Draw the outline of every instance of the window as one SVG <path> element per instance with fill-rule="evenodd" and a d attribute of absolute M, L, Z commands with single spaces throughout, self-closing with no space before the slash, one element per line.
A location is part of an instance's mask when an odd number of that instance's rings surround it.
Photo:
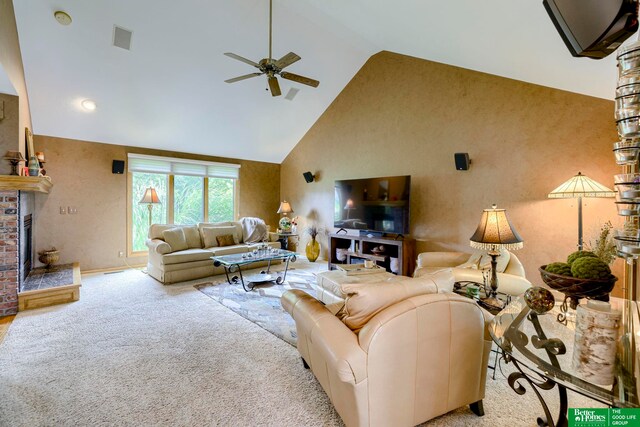
<path fill-rule="evenodd" d="M 128 186 L 129 191 L 128 204 L 129 219 L 128 224 L 128 242 L 129 254 L 145 252 L 147 248 L 145 242 L 147 238 L 149 222 L 149 214 L 148 205 L 138 203 L 149 186 L 155 188 L 161 203 L 152 205 L 152 223 L 194 224 L 200 222 L 234 221 L 237 210 L 237 181 L 239 174 L 239 165 L 198 161 L 133 154 L 129 154 L 128 169 L 129 173 Z"/>
<path fill-rule="evenodd" d="M 131 203 L 132 221 L 131 220 L 133 241 L 131 243 L 133 252 L 147 250 L 145 243 L 149 225 L 149 212 L 148 205 L 140 204 L 139 202 L 144 194 L 146 189 L 150 187 L 155 188 L 161 203 L 162 204 L 152 206 L 152 223 L 167 223 L 167 198 L 168 176 L 163 174 L 143 173 L 134 173 L 132 176 L 132 187 L 130 203 Z"/>
<path fill-rule="evenodd" d="M 177 175 L 174 178 L 174 183 L 173 187 L 174 193 L 174 224 L 193 224 L 204 221 L 204 177 Z"/>

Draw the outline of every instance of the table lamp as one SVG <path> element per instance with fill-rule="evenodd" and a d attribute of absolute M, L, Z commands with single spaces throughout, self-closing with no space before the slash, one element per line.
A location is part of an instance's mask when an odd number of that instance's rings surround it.
<path fill-rule="evenodd" d="M 287 217 L 287 214 L 294 212 L 289 202 L 288 203 L 285 199 L 280 205 L 277 213 L 282 214 L 284 216 L 280 219 L 279 224 L 280 227 L 283 232 L 290 232 L 292 224 L 291 223 L 291 219 Z"/>
<path fill-rule="evenodd" d="M 349 219 L 350 215 L 350 211 L 355 209 L 354 207 L 354 203 L 352 199 L 348 199 L 343 209 L 347 211 L 347 215 L 346 219 Z"/>
<path fill-rule="evenodd" d="M 139 204 L 147 204 L 149 212 L 149 227 L 151 227 L 152 221 L 152 210 L 154 204 L 160 204 L 161 202 L 154 187 L 148 187 L 145 192 L 142 199 L 140 200 Z"/>
<path fill-rule="evenodd" d="M 565 182 L 548 194 L 548 198 L 578 198 L 578 250 L 583 250 L 583 232 L 582 209 L 582 197 L 597 198 L 610 198 L 615 197 L 615 192 L 582 174 L 579 171 L 578 174 Z"/>
<path fill-rule="evenodd" d="M 491 267 L 490 290 L 486 290 L 487 294 L 482 300 L 483 303 L 490 306 L 500 308 L 504 306 L 503 302 L 497 298 L 498 281 L 496 268 L 497 264 L 497 258 L 500 254 L 500 250 L 515 250 L 523 248 L 523 240 L 514 229 L 507 218 L 505 209 L 498 209 L 494 203 L 491 209 L 484 209 L 478 228 L 470 239 L 470 246 L 476 249 L 486 250 L 491 259 Z"/>
<path fill-rule="evenodd" d="M 7 152 L 4 158 L 5 159 L 9 161 L 12 167 L 12 170 L 10 175 L 19 175 L 19 173 L 18 166 L 20 162 L 25 162 L 26 160 L 22 155 L 20 151 L 7 151 Z"/>

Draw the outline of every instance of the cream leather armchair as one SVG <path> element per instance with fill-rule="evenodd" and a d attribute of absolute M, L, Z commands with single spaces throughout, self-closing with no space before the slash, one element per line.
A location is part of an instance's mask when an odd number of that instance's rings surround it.
<path fill-rule="evenodd" d="M 451 293 L 436 293 L 414 296 L 391 305 L 378 313 L 356 334 L 334 315 L 320 302 L 303 291 L 291 289 L 282 296 L 282 305 L 295 319 L 298 337 L 298 350 L 306 367 L 310 368 L 347 426 L 413 426 L 468 404 L 476 414 L 483 415 L 482 402 L 485 391 L 486 372 L 491 340 L 485 333 L 485 315 L 474 301 Z"/>
<path fill-rule="evenodd" d="M 444 268 L 451 268 L 456 282 L 469 281 L 483 283 L 483 271 L 477 269 L 471 268 L 466 265 L 471 255 L 470 253 L 460 252 L 425 252 L 419 254 L 417 260 L 417 266 L 414 272 L 414 277 L 419 277 L 425 274 L 430 274 Z M 497 269 L 498 285 L 498 291 L 511 295 L 517 296 L 523 293 L 533 285 L 526 279 L 523 265 L 513 253 L 509 252 L 509 260 L 504 269 L 501 273 L 499 268 Z"/>

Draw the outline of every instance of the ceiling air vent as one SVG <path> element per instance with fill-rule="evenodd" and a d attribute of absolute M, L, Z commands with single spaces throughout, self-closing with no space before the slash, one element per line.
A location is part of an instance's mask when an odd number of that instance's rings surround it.
<path fill-rule="evenodd" d="M 115 26 L 114 25 L 113 44 L 115 46 L 127 50 L 131 50 L 132 32 L 121 27 Z"/>
<path fill-rule="evenodd" d="M 285 97 L 286 100 L 292 101 L 298 93 L 300 89 L 294 88 L 290 88 L 290 89 Z"/>

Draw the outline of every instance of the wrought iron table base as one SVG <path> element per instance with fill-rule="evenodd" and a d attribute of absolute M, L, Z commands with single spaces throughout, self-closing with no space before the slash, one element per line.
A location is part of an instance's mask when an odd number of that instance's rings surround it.
<path fill-rule="evenodd" d="M 282 276 L 278 275 L 275 280 L 267 280 L 259 282 L 247 281 L 246 283 L 242 273 L 241 264 L 235 264 L 224 265 L 218 261 L 214 261 L 214 266 L 218 267 L 223 265 L 228 284 L 236 284 L 240 282 L 245 292 L 251 292 L 255 287 L 255 285 L 251 286 L 251 283 L 261 283 L 269 281 L 274 281 L 278 284 L 282 284 L 286 280 L 286 276 L 290 261 L 295 262 L 296 258 L 295 256 L 290 256 L 285 259 L 285 268 Z M 262 270 L 260 274 L 270 274 L 271 260 L 269 258 L 266 270 Z M 235 273 L 239 275 L 229 276 Z M 261 260 L 256 260 L 257 262 Z"/>

